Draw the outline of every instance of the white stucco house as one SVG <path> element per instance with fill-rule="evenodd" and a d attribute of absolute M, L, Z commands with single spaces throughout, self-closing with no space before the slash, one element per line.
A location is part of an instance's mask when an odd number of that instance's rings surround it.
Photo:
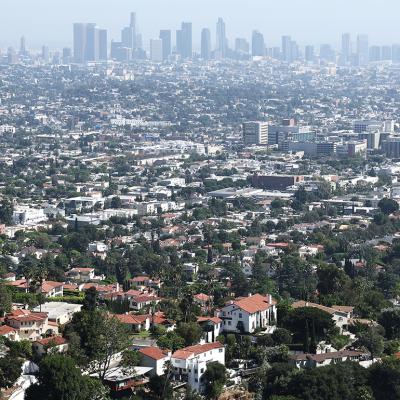
<path fill-rule="evenodd" d="M 275 325 L 277 320 L 277 302 L 273 299 L 271 295 L 264 296 L 259 294 L 255 294 L 247 297 L 242 297 L 229 301 L 216 315 L 223 320 L 222 326 L 223 332 L 232 332 L 253 333 L 257 329 L 265 330 L 272 333 L 275 329 Z"/>

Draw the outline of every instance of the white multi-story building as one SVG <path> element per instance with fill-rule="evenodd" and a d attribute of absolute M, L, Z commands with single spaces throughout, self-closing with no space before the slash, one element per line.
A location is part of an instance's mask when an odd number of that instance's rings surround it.
<path fill-rule="evenodd" d="M 43 209 L 38 209 L 32 208 L 28 206 L 16 206 L 13 212 L 13 223 L 17 225 L 33 225 L 47 220 L 47 216 L 45 214 Z"/>
<path fill-rule="evenodd" d="M 7 133 L 9 133 L 14 134 L 16 132 L 16 128 L 14 126 L 6 125 L 0 125 L 0 134 Z"/>
<path fill-rule="evenodd" d="M 275 329 L 275 325 L 277 320 L 277 311 L 276 302 L 270 295 L 264 296 L 256 294 L 251 296 L 239 298 L 228 302 L 219 312 L 218 315 L 223 321 L 222 327 L 225 332 L 235 332 L 252 333 L 257 329 L 267 330 L 272 333 Z"/>
<path fill-rule="evenodd" d="M 243 125 L 243 140 L 245 145 L 268 145 L 268 122 L 244 122 Z"/>
<path fill-rule="evenodd" d="M 201 343 L 197 345 L 191 346 L 178 350 L 172 354 L 171 361 L 173 369 L 172 373 L 176 380 L 187 382 L 193 390 L 200 392 L 203 390 L 203 375 L 207 369 L 207 365 L 211 362 L 217 362 L 225 366 L 225 350 L 224 345 L 219 342 L 215 342 L 213 343 Z"/>

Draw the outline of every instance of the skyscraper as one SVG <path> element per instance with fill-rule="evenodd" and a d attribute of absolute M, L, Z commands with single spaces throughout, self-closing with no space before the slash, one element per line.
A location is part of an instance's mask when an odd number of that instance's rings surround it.
<path fill-rule="evenodd" d="M 203 28 L 201 34 L 201 58 L 205 60 L 210 60 L 211 58 L 211 34 L 209 29 L 207 28 Z"/>
<path fill-rule="evenodd" d="M 291 62 L 292 60 L 292 41 L 290 36 L 282 36 L 282 60 L 286 62 Z"/>
<path fill-rule="evenodd" d="M 370 62 L 374 62 L 381 61 L 381 47 L 379 46 L 371 46 L 369 49 L 369 60 Z"/>
<path fill-rule="evenodd" d="M 252 56 L 265 56 L 265 44 L 263 34 L 256 30 L 252 32 Z"/>
<path fill-rule="evenodd" d="M 237 38 L 235 41 L 235 51 L 239 53 L 241 53 L 248 54 L 250 50 L 249 42 L 244 38 Z"/>
<path fill-rule="evenodd" d="M 216 27 L 216 50 L 217 58 L 224 58 L 226 55 L 227 45 L 226 30 L 225 23 L 222 18 L 218 18 L 217 24 Z"/>
<path fill-rule="evenodd" d="M 62 60 L 63 64 L 70 64 L 72 60 L 72 52 L 70 48 L 63 48 L 62 56 Z"/>
<path fill-rule="evenodd" d="M 320 59 L 327 62 L 334 62 L 335 60 L 335 52 L 330 44 L 321 44 L 320 49 Z"/>
<path fill-rule="evenodd" d="M 368 36 L 364 34 L 359 34 L 357 37 L 357 49 L 358 63 L 359 65 L 363 65 L 367 64 L 369 57 L 369 45 Z"/>
<path fill-rule="evenodd" d="M 74 63 L 84 63 L 85 61 L 86 44 L 87 40 L 86 24 L 82 23 L 75 23 L 73 27 L 73 33 Z"/>
<path fill-rule="evenodd" d="M 43 61 L 46 63 L 50 62 L 49 61 L 50 56 L 49 54 L 49 50 L 48 46 L 43 45 L 42 48 L 41 56 Z"/>
<path fill-rule="evenodd" d="M 136 13 L 132 12 L 130 15 L 130 22 L 129 26 L 123 28 L 121 32 L 121 39 L 122 47 L 130 48 L 132 51 L 139 47 L 137 42 L 137 32 L 136 17 Z"/>
<path fill-rule="evenodd" d="M 178 53 L 183 57 L 181 58 L 191 58 L 192 56 L 192 23 L 187 22 L 183 22 L 181 26 L 181 29 L 176 32 L 177 49 Z"/>
<path fill-rule="evenodd" d="M 350 62 L 351 58 L 351 35 L 348 33 L 344 33 L 343 35 L 342 33 L 341 50 L 341 63 L 342 65 L 346 65 Z"/>
<path fill-rule="evenodd" d="M 99 60 L 104 61 L 106 61 L 108 58 L 108 37 L 107 30 L 105 29 L 100 29 L 99 32 Z"/>
<path fill-rule="evenodd" d="M 163 43 L 162 39 L 151 39 L 150 42 L 150 59 L 155 62 L 162 62 L 163 60 Z"/>
<path fill-rule="evenodd" d="M 245 145 L 268 145 L 268 122 L 260 122 L 256 121 L 254 122 L 247 122 L 243 123 L 242 127 L 243 133 L 243 140 Z"/>
<path fill-rule="evenodd" d="M 163 59 L 165 60 L 169 58 L 171 54 L 171 45 L 172 41 L 171 36 L 172 38 L 171 31 L 172 30 L 160 30 L 159 38 L 162 40 L 163 54 Z"/>
<path fill-rule="evenodd" d="M 88 61 L 97 61 L 107 58 L 107 31 L 101 29 L 94 23 L 75 23 L 73 31 L 74 35 L 74 62 L 79 63 L 84 63 Z M 99 58 L 104 57 L 106 58 Z"/>
<path fill-rule="evenodd" d="M 307 45 L 305 48 L 305 58 L 306 62 L 314 62 L 314 46 L 310 45 Z"/>
<path fill-rule="evenodd" d="M 23 56 L 25 56 L 27 54 L 26 45 L 26 40 L 24 36 L 23 35 L 20 39 L 20 49 L 19 54 Z"/>
<path fill-rule="evenodd" d="M 86 42 L 85 61 L 98 61 L 99 59 L 100 47 L 99 49 L 100 39 L 100 30 L 96 24 L 92 23 L 86 25 Z"/>

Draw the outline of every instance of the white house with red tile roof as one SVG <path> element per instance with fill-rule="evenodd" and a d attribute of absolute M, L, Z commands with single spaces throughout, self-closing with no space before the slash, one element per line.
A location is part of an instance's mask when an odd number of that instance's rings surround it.
<path fill-rule="evenodd" d="M 68 343 L 66 339 L 60 336 L 54 336 L 46 338 L 35 341 L 32 345 L 33 350 L 37 355 L 42 356 L 50 352 L 51 354 L 58 353 L 65 353 L 68 349 Z"/>
<path fill-rule="evenodd" d="M 203 293 L 198 293 L 200 294 L 195 294 L 193 297 L 193 301 L 198 304 L 202 307 L 204 308 L 209 304 L 212 299 L 211 296 L 208 295 Z"/>
<path fill-rule="evenodd" d="M 150 329 L 150 322 L 151 318 L 150 315 L 135 315 L 128 313 L 124 314 L 113 314 L 113 318 L 114 317 L 120 321 L 120 322 L 129 327 L 130 330 L 134 332 L 139 332 L 144 330 L 147 331 Z"/>
<path fill-rule="evenodd" d="M 132 296 L 130 299 L 130 306 L 129 306 L 131 310 L 139 311 L 143 309 L 144 307 L 149 306 L 153 304 L 158 304 L 161 300 L 160 298 L 154 295 L 142 294 L 144 295 Z"/>
<path fill-rule="evenodd" d="M 66 276 L 76 281 L 87 282 L 92 281 L 95 277 L 95 269 L 93 268 L 86 268 L 77 267 L 73 268 L 67 272 L 66 271 Z"/>
<path fill-rule="evenodd" d="M 235 332 L 252 333 L 258 328 L 272 332 L 275 328 L 277 317 L 277 312 L 276 301 L 269 295 L 265 296 L 258 294 L 242 297 L 230 301 L 219 311 L 218 315 L 223 321 L 222 327 L 224 332 Z"/>
<path fill-rule="evenodd" d="M 157 347 L 146 347 L 139 350 L 139 353 L 142 355 L 141 366 L 148 367 L 153 369 L 150 373 L 151 377 L 156 375 L 159 376 L 164 375 L 165 371 L 165 363 L 170 360 L 171 356 L 171 352 L 168 350 L 163 350 Z"/>
<path fill-rule="evenodd" d="M 201 392 L 203 388 L 203 381 L 202 377 L 207 369 L 207 364 L 211 362 L 218 362 L 225 365 L 225 346 L 219 342 L 215 342 L 213 343 L 202 343 L 181 349 L 172 354 L 171 363 L 173 368 L 172 372 L 175 380 L 183 381 L 188 383 L 192 389 Z"/>
<path fill-rule="evenodd" d="M 48 314 L 43 312 L 32 312 L 28 310 L 17 309 L 5 316 L 5 324 L 15 329 L 18 333 L 18 340 L 26 340 L 35 341 L 41 339 L 43 335 L 50 333 L 58 333 L 58 326 L 48 321 Z"/>
<path fill-rule="evenodd" d="M 0 336 L 2 336 L 12 341 L 18 341 L 20 340 L 18 332 L 18 330 L 10 326 L 6 325 L 2 325 L 1 327 L 0 325 Z"/>
<path fill-rule="evenodd" d="M 353 316 L 354 307 L 350 306 L 338 306 L 332 305 L 334 306 L 329 307 L 319 304 L 301 300 L 292 304 L 292 308 L 299 308 L 308 307 L 317 308 L 327 313 L 331 314 L 333 320 L 335 324 L 340 330 L 342 332 L 347 330 L 351 320 Z"/>
<path fill-rule="evenodd" d="M 203 331 L 203 336 L 206 342 L 210 343 L 215 341 L 217 337 L 221 334 L 223 330 L 222 325 L 223 321 L 221 318 L 217 317 L 198 317 L 197 322 L 201 327 Z"/>
<path fill-rule="evenodd" d="M 63 296 L 63 282 L 47 281 L 43 281 L 41 291 L 46 297 L 54 297 Z M 26 292 L 26 294 L 29 290 L 29 283 L 26 279 L 14 280 L 16 281 L 7 282 L 7 284 L 13 287 L 19 291 Z"/>

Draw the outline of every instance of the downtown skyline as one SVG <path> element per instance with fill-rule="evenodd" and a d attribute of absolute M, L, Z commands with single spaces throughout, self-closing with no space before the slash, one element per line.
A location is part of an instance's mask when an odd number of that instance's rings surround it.
<path fill-rule="evenodd" d="M 118 40 L 120 28 L 125 22 L 126 16 L 132 10 L 137 11 L 139 28 L 143 35 L 145 47 L 149 47 L 149 40 L 158 37 L 159 29 L 178 29 L 182 21 L 193 22 L 193 46 L 196 51 L 200 50 L 201 29 L 210 27 L 213 42 L 216 36 L 215 23 L 219 16 L 226 22 L 226 33 L 232 48 L 235 37 L 245 37 L 250 41 L 253 30 L 262 32 L 268 46 L 276 46 L 280 44 L 282 34 L 294 36 L 300 45 L 329 43 L 336 47 L 340 47 L 340 36 L 342 32 L 350 32 L 353 36 L 360 32 L 369 35 L 371 43 L 385 45 L 400 42 L 400 31 L 394 23 L 395 16 L 400 6 L 391 0 L 385 3 L 385 8 L 377 6 L 377 2 L 372 0 L 366 2 L 354 1 L 350 6 L 341 0 L 336 1 L 334 6 L 326 4 L 322 7 L 314 0 L 302 0 L 289 6 L 289 0 L 284 0 L 278 4 L 254 0 L 246 3 L 246 19 L 242 18 L 243 5 L 238 2 L 229 2 L 222 0 L 212 6 L 209 0 L 202 2 L 203 8 L 196 4 L 186 5 L 180 0 L 170 0 L 167 5 L 159 1 L 135 2 L 121 0 L 112 4 L 102 0 L 96 2 L 97 8 L 92 0 L 85 1 L 85 4 L 75 8 L 75 0 L 70 1 L 67 6 L 64 1 L 59 2 L 56 8 L 47 0 L 43 0 L 35 7 L 41 12 L 36 14 L 34 19 L 29 18 L 32 7 L 25 0 L 3 1 L 2 9 L 10 16 L 10 20 L 4 22 L 0 28 L 0 47 L 18 46 L 20 37 L 24 35 L 30 48 L 39 50 L 44 43 L 52 49 L 73 45 L 69 27 L 75 22 L 95 22 L 108 30 L 110 39 Z M 374 7 L 366 7 L 366 3 L 371 3 Z M 152 12 L 157 5 L 157 13 Z"/>

